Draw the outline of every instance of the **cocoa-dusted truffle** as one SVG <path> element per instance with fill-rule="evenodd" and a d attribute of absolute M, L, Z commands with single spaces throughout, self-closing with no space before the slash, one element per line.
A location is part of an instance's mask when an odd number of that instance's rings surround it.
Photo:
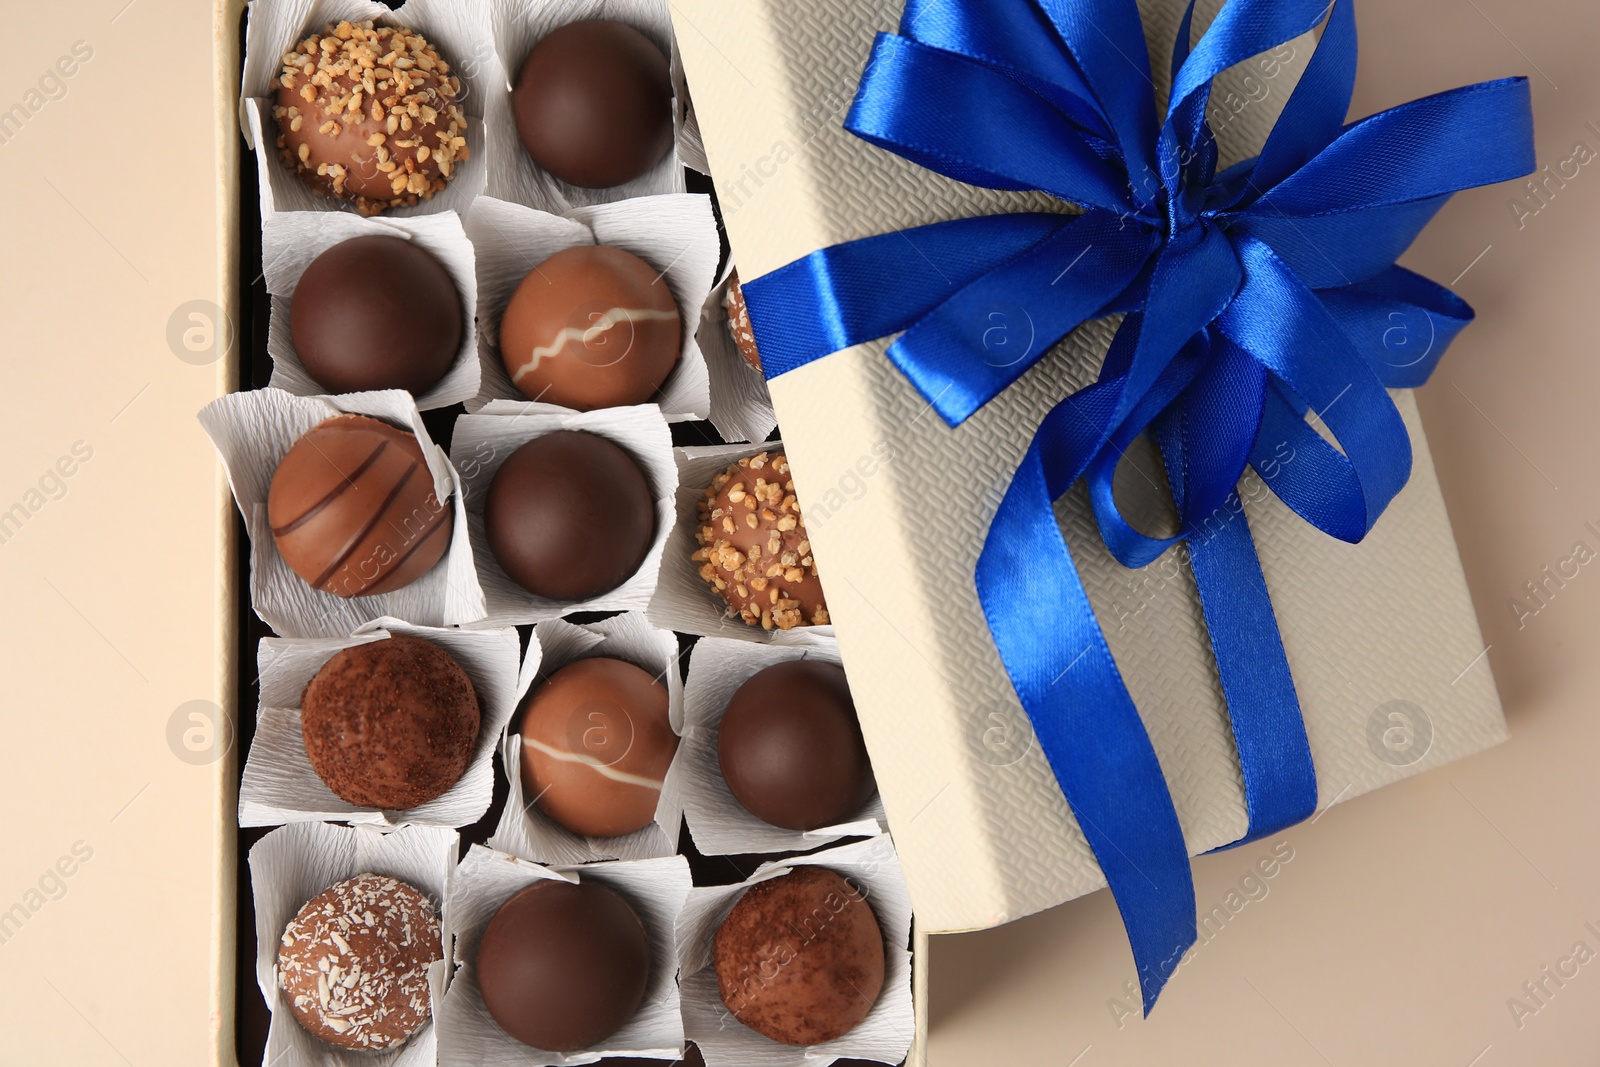
<path fill-rule="evenodd" d="M 581 660 L 561 668 L 535 689 L 527 704 L 522 725 L 522 778 L 525 791 L 548 817 L 577 834 L 611 838 L 639 830 L 653 822 L 665 775 L 680 742 L 670 725 L 668 690 L 655 676 L 631 663 L 608 656 Z"/>
<path fill-rule="evenodd" d="M 866 1018 L 883 987 L 886 954 L 880 926 L 862 894 L 835 871 L 803 864 L 785 875 L 753 885 L 736 903 L 714 936 L 713 958 L 721 999 L 739 1022 L 780 1043 L 799 1046 L 817 1045 L 844 1035 Z"/>
<path fill-rule="evenodd" d="M 726 314 L 728 330 L 741 356 L 750 367 L 758 372 L 763 370 L 760 354 L 757 348 L 751 321 L 737 272 L 731 274 L 723 299 L 723 306 Z"/>
<path fill-rule="evenodd" d="M 528 273 L 512 295 L 500 324 L 501 358 L 514 386 L 529 398 L 580 410 L 648 403 L 677 365 L 681 350 L 681 316 L 662 272 L 628 251 L 605 245 L 579 245 L 553 254 Z"/>
<path fill-rule="evenodd" d="M 815 660 L 792 660 L 773 665 L 755 674 L 736 691 L 725 712 L 718 731 L 718 753 L 721 770 L 733 796 L 753 815 L 776 826 L 804 831 L 840 823 L 863 807 L 875 792 L 874 776 L 843 669 L 836 664 Z"/>
<path fill-rule="evenodd" d="M 591 19 L 562 26 L 539 41 L 524 61 L 513 89 L 512 108 L 520 140 L 536 164 L 562 180 L 581 187 L 602 188 L 623 184 L 650 171 L 670 150 L 673 140 L 671 76 L 667 56 L 648 38 L 624 23 Z"/>
<path fill-rule="evenodd" d="M 415 435 L 366 416 L 346 414 L 326 420 L 300 437 L 276 467 L 268 494 L 268 519 L 278 551 L 288 566 L 315 589 L 343 597 L 375 595 L 401 588 L 427 573 L 444 555 L 450 541 L 454 514 L 435 494 L 433 477 Z"/>
<path fill-rule="evenodd" d="M 517 1041 L 542 1050 L 560 1052 L 580 1050 L 600 1043 L 631 1020 L 643 1001 L 650 975 L 651 955 L 648 935 L 638 915 L 623 897 L 600 882 L 542 879 L 517 892 L 500 907 L 485 930 L 476 957 L 477 981 L 485 1007 L 496 1023 Z"/>
<path fill-rule="evenodd" d="M 468 153 L 466 115 L 457 102 L 462 88 L 449 63 L 421 35 L 410 29 L 343 21 L 303 38 L 283 59 L 272 115 L 278 126 L 277 144 L 282 160 L 316 191 L 352 202 L 364 216 L 395 206 L 411 206 L 442 191 Z"/>
<path fill-rule="evenodd" d="M 470 763 L 480 728 L 480 710 L 475 689 L 463 668 L 439 646 L 419 638 L 398 634 L 341 650 L 320 669 L 302 694 L 302 734 L 308 759 L 317 774 L 339 798 L 361 807 L 394 810 L 413 808 L 444 795 L 461 777 Z"/>
<path fill-rule="evenodd" d="M 622 585 L 641 565 L 655 536 L 654 494 L 642 470 L 627 452 L 606 438 L 581 431 L 558 431 L 525 443 L 508 457 L 491 480 L 485 500 L 485 528 L 492 555 L 509 577 L 531 593 L 554 600 L 581 601 Z"/>
<path fill-rule="evenodd" d="M 742 459 L 716 476 L 698 504 L 696 537 L 699 547 L 692 558 L 701 564 L 699 573 L 728 604 L 728 613 L 767 630 L 826 624 L 830 619 L 785 455 L 763 453 Z"/>
<path fill-rule="evenodd" d="M 435 907 L 421 891 L 390 876 L 367 873 L 335 884 L 307 902 L 284 930 L 278 952 L 278 979 L 297 1021 L 309 1032 L 329 1044 L 355 1050 L 391 1050 L 400 1046 L 427 1022 L 432 1012 L 426 967 L 442 957 L 440 926 Z"/>
<path fill-rule="evenodd" d="M 306 372 L 329 393 L 401 388 L 419 396 L 438 384 L 452 365 L 462 342 L 463 318 L 460 298 L 449 274 L 435 258 L 415 242 L 389 235 L 369 234 L 343 241 L 319 254 L 299 277 L 290 308 L 290 331 L 297 355 Z"/>

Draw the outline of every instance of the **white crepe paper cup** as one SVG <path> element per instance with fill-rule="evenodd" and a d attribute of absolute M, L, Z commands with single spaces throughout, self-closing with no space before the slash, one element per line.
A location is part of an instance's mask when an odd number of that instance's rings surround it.
<path fill-rule="evenodd" d="M 240 784 L 239 825 L 258 826 L 304 821 L 341 821 L 395 826 L 409 824 L 455 827 L 473 824 L 490 808 L 493 792 L 492 756 L 525 688 L 519 682 L 519 642 L 515 629 L 468 630 L 416 627 L 388 618 L 368 624 L 346 639 L 263 639 L 257 652 L 261 697 L 256 730 Z M 413 808 L 393 812 L 359 807 L 337 797 L 314 771 L 306 753 L 302 734 L 301 699 L 306 686 L 336 653 L 354 646 L 387 639 L 397 633 L 430 641 L 451 655 L 467 674 L 480 701 L 480 728 L 471 761 L 460 779 L 440 797 Z M 538 647 L 534 641 L 529 654 L 537 663 Z"/>
<path fill-rule="evenodd" d="M 508 731 L 501 744 L 502 761 L 509 780 L 509 793 L 494 835 L 487 842 L 493 849 L 541 863 L 574 864 L 607 859 L 641 859 L 674 855 L 683 813 L 680 765 L 682 743 L 665 776 L 653 823 L 639 830 L 619 837 L 599 838 L 582 836 L 560 826 L 542 812 L 524 790 L 521 773 L 522 736 Z M 678 641 L 674 634 L 652 628 L 641 613 L 625 613 L 582 626 L 558 619 L 540 623 L 535 630 L 535 638 L 542 651 L 542 663 L 535 673 L 522 672 L 537 684 L 571 663 L 595 657 L 610 657 L 627 661 L 652 673 L 667 688 L 670 724 L 675 734 L 683 734 L 683 688 L 678 669 Z"/>
<path fill-rule="evenodd" d="M 307 902 L 336 883 L 367 873 L 388 875 L 415 887 L 441 909 L 458 851 L 458 835 L 450 829 L 412 826 L 391 831 L 372 826 L 340 827 L 319 823 L 297 823 L 268 833 L 249 852 L 257 938 L 256 969 L 258 984 L 272 1015 L 262 1067 L 432 1067 L 436 1063 L 437 1029 L 430 1021 L 399 1048 L 381 1052 L 344 1050 L 324 1043 L 300 1026 L 278 981 L 277 963 L 280 940 L 287 925 Z M 435 1014 L 445 993 L 452 947 L 441 920 L 442 957 L 429 967 L 430 994 Z"/>
<path fill-rule="evenodd" d="M 885 835 L 791 859 L 765 864 L 742 884 L 693 888 L 680 913 L 677 932 L 683 1018 L 687 1037 L 698 1045 L 709 1067 L 808 1067 L 830 1063 L 839 1058 L 860 1058 L 898 1065 L 904 1059 L 914 1034 L 910 945 L 911 907 L 903 876 L 890 838 Z M 780 1044 L 742 1025 L 721 1000 L 712 957 L 715 933 L 744 892 L 753 884 L 786 875 L 796 867 L 818 865 L 838 873 L 867 900 L 883 932 L 885 944 L 885 984 L 867 1017 L 856 1028 L 834 1040 L 805 1048 Z"/>
<path fill-rule="evenodd" d="M 263 225 L 264 276 L 272 301 L 267 349 L 274 362 L 269 386 L 304 397 L 328 392 L 303 367 L 289 331 L 292 300 L 302 274 L 320 254 L 350 238 L 378 235 L 408 240 L 433 256 L 453 280 L 462 310 L 462 342 L 448 371 L 438 383 L 415 399 L 420 411 L 444 407 L 473 398 L 480 389 L 480 370 L 474 321 L 476 312 L 476 276 L 472 246 L 455 211 L 399 218 L 363 218 L 356 214 L 296 211 L 268 216 Z"/>
<path fill-rule="evenodd" d="M 484 594 L 478 583 L 458 476 L 445 454 L 429 438 L 413 398 L 401 389 L 306 398 L 270 388 L 226 395 L 203 408 L 198 418 L 221 455 L 235 499 L 251 538 L 250 598 L 254 609 L 280 636 L 291 637 L 345 637 L 366 623 L 389 617 L 422 626 L 455 626 L 484 618 Z M 345 413 L 368 415 L 414 433 L 426 458 L 438 500 L 453 510 L 454 519 L 449 546 L 443 558 L 426 574 L 402 588 L 384 594 L 347 598 L 316 590 L 290 568 L 276 548 L 266 510 L 272 476 L 285 454 L 303 434 L 326 420 Z"/>
<path fill-rule="evenodd" d="M 690 890 L 691 880 L 686 860 L 680 856 L 633 861 L 604 862 L 571 867 L 547 867 L 474 845 L 451 877 L 444 909 L 444 924 L 454 947 L 454 974 L 436 1015 L 439 1063 L 501 1067 L 538 1067 L 592 1063 L 609 1056 L 635 1056 L 673 1059 L 679 1055 L 685 1038 L 674 974 L 679 958 L 674 938 L 678 914 Z M 530 1048 L 505 1033 L 487 1012 L 477 983 L 475 959 L 485 930 L 498 909 L 516 892 L 542 879 L 599 882 L 623 896 L 638 914 L 650 938 L 651 972 L 641 1007 L 629 1022 L 596 1048 L 563 1053 Z"/>
<path fill-rule="evenodd" d="M 499 349 L 500 323 L 510 299 L 521 281 L 547 258 L 570 247 L 604 244 L 635 254 L 658 271 L 679 309 L 682 331 L 679 361 L 654 398 L 671 422 L 707 418 L 711 403 L 709 375 L 696 335 L 697 317 L 715 281 L 720 245 L 709 197 L 698 194 L 671 194 L 575 209 L 563 217 L 487 196 L 477 201 L 464 223 L 476 250 L 481 384 L 479 395 L 467 405 L 472 411 L 495 399 L 522 401 L 529 399 L 511 382 Z"/>
<path fill-rule="evenodd" d="M 676 469 L 671 456 L 670 430 L 655 405 L 604 409 L 583 413 L 527 402 L 495 401 L 475 414 L 460 417 L 455 424 L 451 448 L 461 471 L 465 505 L 465 526 L 470 532 L 472 552 L 486 604 L 486 616 L 471 625 L 489 627 L 535 623 L 577 612 L 641 610 L 649 603 L 661 565 L 662 555 L 675 517 Z M 494 559 L 485 530 L 483 511 L 490 483 L 504 461 L 521 446 L 536 438 L 566 430 L 590 432 L 615 442 L 634 459 L 650 483 L 655 503 L 655 534 L 647 554 L 634 574 L 619 587 L 584 601 L 559 601 L 537 596 L 513 581 Z"/>
<path fill-rule="evenodd" d="M 730 332 L 728 316 L 724 301 L 731 284 L 734 267 L 731 261 L 703 304 L 696 336 L 707 365 L 711 388 L 710 420 L 725 441 L 758 443 L 766 440 L 778 424 L 764 376 L 745 361 Z"/>

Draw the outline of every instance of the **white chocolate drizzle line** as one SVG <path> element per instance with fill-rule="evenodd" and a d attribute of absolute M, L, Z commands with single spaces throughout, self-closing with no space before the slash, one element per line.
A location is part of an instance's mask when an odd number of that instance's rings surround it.
<path fill-rule="evenodd" d="M 530 359 L 513 374 L 513 382 L 517 382 L 525 375 L 534 371 L 543 360 L 556 356 L 572 341 L 581 341 L 586 344 L 595 338 L 623 322 L 646 321 L 677 321 L 680 317 L 677 310 L 640 309 L 620 307 L 614 307 L 601 314 L 592 325 L 584 328 L 566 327 L 558 332 L 551 344 L 544 346 L 537 346 L 532 350 Z"/>
<path fill-rule="evenodd" d="M 653 790 L 659 792 L 663 787 L 663 781 L 619 770 L 613 766 L 604 763 L 592 756 L 554 748 L 524 735 L 522 744 L 561 762 L 578 763 L 588 766 L 604 777 L 619 782 Z"/>

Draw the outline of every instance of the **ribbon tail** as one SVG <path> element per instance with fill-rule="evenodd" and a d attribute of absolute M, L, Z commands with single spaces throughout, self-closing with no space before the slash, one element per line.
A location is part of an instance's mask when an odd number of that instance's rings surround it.
<path fill-rule="evenodd" d="M 1112 891 L 1130 938 L 1146 1014 L 1196 936 L 1195 895 L 1185 841 L 1156 753 L 1107 646 L 1056 519 L 1041 439 L 1051 433 L 1059 408 L 1030 447 L 998 511 L 976 567 L 977 590 L 1002 659 L 1066 799 Z"/>

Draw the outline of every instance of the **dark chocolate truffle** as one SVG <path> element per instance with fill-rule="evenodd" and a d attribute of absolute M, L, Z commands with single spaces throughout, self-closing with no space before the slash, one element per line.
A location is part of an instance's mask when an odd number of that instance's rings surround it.
<path fill-rule="evenodd" d="M 655 513 L 652 486 L 627 452 L 604 437 L 580 431 L 559 431 L 527 442 L 509 456 L 492 478 L 485 501 L 485 527 L 492 555 L 509 577 L 530 592 L 554 600 L 581 601 L 618 587 L 628 580 L 644 561 L 654 537 Z"/>
<path fill-rule="evenodd" d="M 607 656 L 581 660 L 561 668 L 535 689 L 526 706 L 522 727 L 522 779 L 525 791 L 552 820 L 578 834 L 611 838 L 636 831 L 653 822 L 665 775 L 680 742 L 670 725 L 668 690 L 655 676 L 631 663 Z"/>
<path fill-rule="evenodd" d="M 785 455 L 763 453 L 745 458 L 717 475 L 698 503 L 697 550 L 691 558 L 701 564 L 699 573 L 728 604 L 728 613 L 767 630 L 826 624 L 829 620 L 822 589 Z"/>
<path fill-rule="evenodd" d="M 648 935 L 638 915 L 622 896 L 599 882 L 542 879 L 517 892 L 500 907 L 486 928 L 476 956 L 477 981 L 485 1007 L 496 1022 L 513 1038 L 536 1049 L 557 1052 L 579 1051 L 603 1041 L 632 1019 L 643 1001 L 650 974 L 651 953 Z"/>
<path fill-rule="evenodd" d="M 722 773 L 733 795 L 753 815 L 776 826 L 805 831 L 839 823 L 858 812 L 876 792 L 873 773 L 843 668 L 818 660 L 790 660 L 762 669 L 735 691 L 718 730 L 718 754 Z"/>
<path fill-rule="evenodd" d="M 273 475 L 268 498 L 268 518 L 277 549 L 289 567 L 314 588 L 343 597 L 374 595 L 399 589 L 424 575 L 443 557 L 450 541 L 454 514 L 435 494 L 433 477 L 415 435 L 366 416 L 346 414 L 329 419 L 302 435 L 280 462 Z"/>
<path fill-rule="evenodd" d="M 442 956 L 439 918 L 431 902 L 417 889 L 392 877 L 368 873 L 337 883 L 307 902 L 284 930 L 278 952 L 278 979 L 297 1021 L 308 1031 L 329 1044 L 356 1050 L 391 1050 L 399 1047 L 428 1021 L 432 1010 L 426 968 Z"/>
<path fill-rule="evenodd" d="M 433 256 L 413 242 L 398 237 L 374 234 L 357 237 L 333 246 L 316 257 L 300 277 L 291 302 L 290 329 L 296 353 L 309 376 L 331 393 L 401 388 L 419 395 L 434 387 L 449 370 L 462 343 L 463 319 L 460 298 L 448 273 Z"/>
<path fill-rule="evenodd" d="M 468 157 L 466 116 L 457 102 L 462 87 L 447 61 L 423 37 L 410 29 L 344 21 L 308 36 L 283 58 L 272 115 L 278 126 L 277 145 L 283 161 L 317 192 L 353 202 L 363 215 L 376 214 L 391 206 L 413 205 L 443 190 L 460 162 Z"/>
<path fill-rule="evenodd" d="M 510 299 L 500 326 L 501 357 L 514 386 L 529 398 L 580 410 L 645 403 L 653 397 L 678 363 L 681 350 L 681 317 L 663 275 L 634 254 L 603 244 L 568 247 L 543 261 L 526 275 Z"/>
<path fill-rule="evenodd" d="M 621 185 L 650 171 L 669 151 L 673 143 L 672 88 L 668 57 L 639 31 L 616 21 L 590 20 L 559 27 L 537 43 L 524 61 L 513 89 L 512 106 L 519 137 L 535 163 L 563 181 L 590 189 Z"/>
<path fill-rule="evenodd" d="M 435 644 L 419 638 L 398 634 L 338 651 L 319 671 L 302 694 L 302 732 L 307 756 L 314 770 L 336 795 L 355 806 L 388 810 L 409 809 L 440 797 L 458 781 L 470 763 L 480 728 L 480 708 L 472 682 L 456 660 Z"/>
<path fill-rule="evenodd" d="M 762 371 L 761 357 L 757 348 L 751 321 L 737 272 L 731 274 L 723 299 L 723 305 L 727 318 L 728 330 L 741 356 L 750 367 L 758 372 Z"/>
<path fill-rule="evenodd" d="M 862 893 L 834 871 L 803 864 L 785 875 L 753 885 L 737 902 L 714 936 L 713 959 L 722 1000 L 739 1022 L 780 1043 L 805 1047 L 842 1037 L 867 1017 L 882 988 L 885 968 L 884 936 Z"/>

